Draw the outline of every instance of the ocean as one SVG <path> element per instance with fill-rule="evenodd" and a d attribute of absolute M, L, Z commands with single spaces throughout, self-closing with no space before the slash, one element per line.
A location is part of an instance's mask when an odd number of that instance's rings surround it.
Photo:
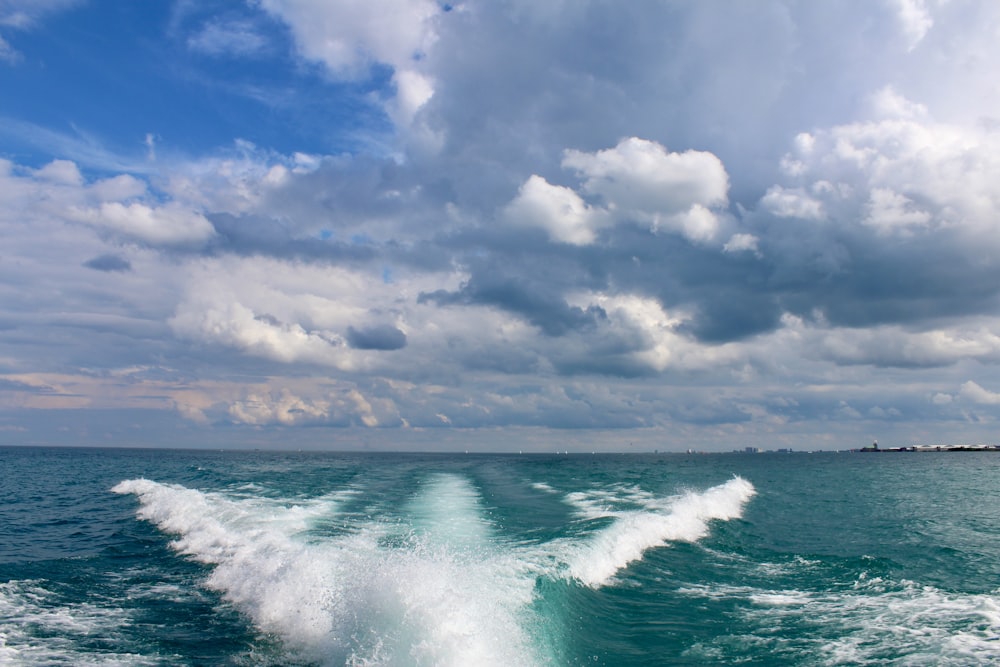
<path fill-rule="evenodd" d="M 549 454 L 539 455 L 325 453 L 9 447 L 0 451 L 0 665 L 504 665 L 1000 665 L 1000 453 Z"/>

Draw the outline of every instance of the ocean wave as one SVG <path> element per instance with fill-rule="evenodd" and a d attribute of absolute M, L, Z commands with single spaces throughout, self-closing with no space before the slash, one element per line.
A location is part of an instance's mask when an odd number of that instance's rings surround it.
<path fill-rule="evenodd" d="M 566 499 L 578 507 L 582 514 L 590 519 L 612 517 L 614 522 L 589 537 L 585 543 L 570 547 L 571 555 L 568 562 L 570 575 L 591 588 L 608 584 L 618 572 L 629 564 L 640 559 L 647 550 L 673 542 L 695 542 L 707 536 L 711 520 L 728 520 L 740 517 L 745 504 L 757 493 L 751 483 L 739 477 L 735 477 L 728 482 L 699 493 L 692 491 L 682 495 L 662 498 L 641 491 L 625 494 L 624 501 L 644 504 L 645 510 L 615 510 L 614 504 L 623 500 L 621 494 L 610 498 L 606 493 L 572 494 Z"/>

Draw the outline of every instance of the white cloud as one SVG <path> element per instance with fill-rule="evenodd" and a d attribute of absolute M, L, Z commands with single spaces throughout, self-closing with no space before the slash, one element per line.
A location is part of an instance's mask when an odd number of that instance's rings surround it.
<path fill-rule="evenodd" d="M 889 233 L 895 230 L 906 230 L 910 228 L 927 226 L 931 219 L 931 215 L 926 211 L 918 210 L 914 202 L 908 198 L 887 188 L 873 188 L 870 193 L 870 198 L 866 208 L 867 213 L 864 219 L 864 223 L 875 227 L 882 233 Z"/>
<path fill-rule="evenodd" d="M 426 125 L 413 123 L 417 112 L 434 94 L 433 78 L 418 69 L 437 39 L 436 20 L 443 10 L 435 0 L 354 0 L 332 3 L 321 0 L 260 0 L 260 6 L 289 26 L 299 53 L 306 59 L 323 63 L 332 75 L 338 78 L 352 79 L 367 76 L 373 64 L 389 65 L 394 71 L 395 97 L 386 102 L 387 112 L 407 136 L 425 149 L 436 150 L 443 139 Z"/>
<path fill-rule="evenodd" d="M 186 287 L 168 324 L 180 339 L 228 347 L 247 355 L 286 364 L 310 364 L 356 372 L 376 372 L 409 357 L 414 347 L 422 351 L 412 353 L 418 364 L 422 354 L 433 360 L 440 352 L 436 347 L 443 326 L 449 335 L 458 335 L 462 313 L 435 312 L 431 305 L 417 303 L 419 293 L 457 286 L 458 277 L 431 273 L 411 277 L 402 272 L 392 285 L 380 279 L 378 267 L 367 270 L 258 257 L 228 257 L 202 260 L 189 265 L 185 271 Z M 406 347 L 398 352 L 376 349 L 352 349 L 348 343 L 350 329 L 363 330 L 379 325 L 405 331 Z M 466 324 L 475 331 L 484 326 L 482 320 Z"/>
<path fill-rule="evenodd" d="M 909 49 L 913 51 L 933 26 L 934 22 L 930 14 L 927 0 L 890 0 L 897 12 L 902 30 L 907 40 Z"/>
<path fill-rule="evenodd" d="M 102 203 L 98 208 L 81 210 L 76 213 L 76 218 L 102 228 L 108 229 L 137 240 L 154 245 L 202 244 L 215 234 L 214 226 L 200 213 L 175 203 L 169 203 L 163 206 L 155 207 L 136 202 L 125 204 L 117 202 Z"/>
<path fill-rule="evenodd" d="M 562 166 L 576 171 L 584 180 L 582 188 L 586 193 L 600 196 L 608 203 L 622 209 L 642 212 L 655 217 L 687 213 L 697 206 L 708 208 L 727 205 L 728 177 L 720 160 L 713 154 L 702 151 L 669 152 L 661 145 L 653 141 L 632 137 L 623 140 L 613 148 L 590 153 L 573 150 L 566 151 Z"/>
<path fill-rule="evenodd" d="M 809 336 L 812 353 L 841 364 L 869 364 L 879 366 L 917 367 L 948 366 L 964 360 L 976 360 L 986 363 L 1000 363 L 1000 337 L 987 326 L 980 328 L 950 327 L 921 332 L 911 332 L 897 326 L 883 326 L 863 329 L 838 328 L 832 329 L 815 328 L 801 331 Z"/>
<path fill-rule="evenodd" d="M 373 62 L 384 63 L 397 68 L 407 66 L 431 47 L 436 39 L 434 20 L 441 11 L 437 3 L 430 0 L 349 0 L 345 2 L 332 3 L 321 0 L 261 0 L 262 7 L 287 23 L 291 29 L 299 49 L 306 58 L 322 62 L 333 72 L 339 75 L 353 76 Z"/>
<path fill-rule="evenodd" d="M 40 180 L 62 185 L 78 186 L 83 184 L 83 178 L 76 164 L 70 161 L 58 159 L 51 162 L 34 172 L 34 176 Z"/>
<path fill-rule="evenodd" d="M 993 185 L 1000 179 L 1000 135 L 980 127 L 941 123 L 911 110 L 912 105 L 893 93 L 895 113 L 877 120 L 857 122 L 811 132 L 808 142 L 799 141 L 794 152 L 785 157 L 786 173 L 798 183 L 794 186 L 774 185 L 760 201 L 760 208 L 776 216 L 818 220 L 823 219 L 842 225 L 865 224 L 882 234 L 927 234 L 950 230 L 975 236 L 994 228 L 1000 212 L 1000 196 Z"/>
<path fill-rule="evenodd" d="M 245 20 L 237 21 L 212 20 L 206 23 L 199 31 L 188 38 L 188 47 L 195 51 L 215 56 L 223 55 L 250 56 L 260 54 L 268 48 L 268 41 L 251 22 Z"/>
<path fill-rule="evenodd" d="M 20 29 L 30 28 L 46 15 L 67 9 L 75 5 L 80 4 L 82 0 L 6 0 L 0 7 L 0 26 L 7 26 Z"/>
<path fill-rule="evenodd" d="M 899 119 L 920 121 L 929 118 L 927 106 L 909 100 L 891 86 L 885 86 L 874 93 L 871 97 L 872 114 L 875 118 L 886 119 Z"/>
<path fill-rule="evenodd" d="M 941 406 L 950 404 L 955 400 L 953 395 L 939 392 L 934 394 L 931 398 L 932 404 Z"/>
<path fill-rule="evenodd" d="M 508 220 L 545 228 L 555 240 L 580 245 L 593 244 L 598 229 L 618 221 L 638 220 L 647 224 L 655 231 L 678 233 L 692 241 L 703 242 L 713 240 L 720 226 L 718 210 L 727 203 L 728 177 L 720 161 L 713 154 L 697 151 L 671 153 L 658 143 L 633 137 L 623 140 L 613 148 L 590 153 L 573 150 L 565 151 L 562 167 L 574 170 L 582 179 L 580 190 L 585 194 L 599 199 L 600 205 L 590 205 L 572 188 L 553 185 L 538 175 L 533 175 L 522 185 L 518 195 L 504 211 Z"/>
<path fill-rule="evenodd" d="M 794 218 L 806 220 L 820 220 L 826 217 L 822 202 L 812 197 L 801 188 L 785 188 L 779 185 L 771 186 L 759 203 L 763 208 L 778 217 L 787 218 Z"/>
<path fill-rule="evenodd" d="M 989 391 L 973 381 L 967 381 L 960 388 L 959 396 L 974 403 L 984 405 L 1000 405 L 1000 393 Z"/>
<path fill-rule="evenodd" d="M 759 255 L 758 243 L 759 239 L 755 236 L 751 234 L 742 233 L 738 233 L 733 235 L 730 239 L 723 247 L 723 251 L 729 253 L 750 252 Z"/>
<path fill-rule="evenodd" d="M 276 395 L 250 393 L 242 400 L 234 402 L 229 408 L 229 415 L 237 422 L 255 425 L 264 425 L 276 423 L 288 426 L 318 421 L 326 418 L 331 405 L 325 401 L 310 401 L 294 395 L 289 390 L 283 390 Z"/>
<path fill-rule="evenodd" d="M 578 194 L 570 188 L 550 184 L 542 177 L 533 174 L 520 188 L 517 197 L 505 208 L 504 217 L 511 223 L 517 225 L 536 226 L 546 230 L 554 240 L 575 245 L 588 245 L 596 240 L 596 231 L 606 219 L 601 212 L 589 207 Z"/>
<path fill-rule="evenodd" d="M 5 62 L 9 64 L 15 64 L 21 59 L 21 55 L 0 35 L 0 62 Z"/>
<path fill-rule="evenodd" d="M 183 337 L 206 341 L 235 348 L 247 354 L 284 363 L 303 362 L 337 367 L 347 370 L 353 367 L 347 355 L 339 354 L 342 344 L 336 339 L 329 339 L 320 332 L 305 330 L 300 324 L 275 322 L 264 313 L 258 313 L 237 301 L 229 299 L 215 303 L 204 303 L 205 299 L 184 301 L 169 322 L 176 333 Z"/>

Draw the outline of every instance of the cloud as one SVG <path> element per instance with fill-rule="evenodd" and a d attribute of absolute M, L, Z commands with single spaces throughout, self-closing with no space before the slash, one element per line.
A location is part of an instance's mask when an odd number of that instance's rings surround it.
<path fill-rule="evenodd" d="M 181 336 L 194 339 L 205 339 L 215 343 L 233 347 L 253 356 L 258 356 L 285 363 L 296 362 L 316 363 L 344 367 L 350 366 L 337 352 L 340 342 L 335 338 L 329 338 L 321 332 L 306 330 L 298 323 L 284 323 L 264 313 L 257 313 L 235 300 L 217 304 L 208 304 L 199 308 L 190 302 L 182 304 L 170 322 L 171 327 Z"/>
<path fill-rule="evenodd" d="M 738 233 L 733 235 L 727 243 L 723 247 L 723 251 L 728 253 L 749 252 L 759 255 L 758 245 L 759 239 L 755 236 L 751 234 L 742 233 Z"/>
<path fill-rule="evenodd" d="M 25 30 L 33 26 L 46 15 L 67 9 L 79 4 L 82 0 L 7 0 L 0 8 L 0 26 L 7 26 Z"/>
<path fill-rule="evenodd" d="M 250 57 L 263 55 L 269 47 L 269 41 L 250 20 L 231 20 L 213 19 L 202 25 L 199 31 L 189 37 L 187 41 L 188 48 L 211 56 L 223 56 Z"/>
<path fill-rule="evenodd" d="M 562 166 L 573 170 L 582 180 L 580 191 L 601 203 L 594 206 L 588 205 L 582 196 L 571 188 L 553 185 L 538 175 L 532 175 L 521 187 L 516 198 L 504 209 L 504 215 L 511 223 L 544 228 L 554 240 L 577 245 L 587 245 L 595 242 L 599 228 L 621 221 L 642 221 L 656 231 L 676 232 L 695 242 L 711 241 L 720 225 L 716 211 L 727 204 L 728 177 L 720 161 L 709 153 L 694 151 L 671 153 L 658 143 L 633 137 L 621 141 L 613 148 L 590 153 L 573 150 L 566 151 Z"/>
<path fill-rule="evenodd" d="M 927 0 L 892 0 L 891 4 L 895 6 L 903 32 L 908 41 L 910 50 L 915 49 L 927 33 L 933 26 L 934 22 L 929 12 Z"/>
<path fill-rule="evenodd" d="M 977 404 L 986 405 L 1000 405 L 1000 394 L 988 390 L 973 381 L 967 381 L 961 387 L 959 394 L 961 398 L 965 399 Z"/>
<path fill-rule="evenodd" d="M 656 142 L 632 137 L 621 141 L 613 148 L 590 153 L 573 150 L 566 151 L 562 164 L 584 178 L 582 189 L 588 194 L 598 196 L 610 207 L 647 215 L 657 224 L 663 216 L 670 216 L 689 212 L 695 207 L 710 209 L 727 205 L 728 177 L 720 160 L 709 152 L 689 150 L 682 153 L 672 153 Z M 695 229 L 688 234 L 692 239 L 712 234 L 706 230 Z"/>
<path fill-rule="evenodd" d="M 123 272 L 132 270 L 131 264 L 128 260 L 113 254 L 103 254 L 85 261 L 83 265 L 94 270 L 106 272 Z"/>
<path fill-rule="evenodd" d="M 169 203 L 163 206 L 155 207 L 136 202 L 125 204 L 118 202 L 106 202 L 96 208 L 77 210 L 74 216 L 80 220 L 143 242 L 155 245 L 178 245 L 203 243 L 211 238 L 215 233 L 212 224 L 200 213 L 177 203 Z"/>
<path fill-rule="evenodd" d="M 406 336 L 404 332 L 392 325 L 377 325 L 361 329 L 348 326 L 346 338 L 348 343 L 352 348 L 366 350 L 398 350 L 406 347 Z"/>
<path fill-rule="evenodd" d="M 436 23 L 443 9 L 435 0 L 377 0 L 366 2 L 330 3 L 317 0 L 261 0 L 260 7 L 287 25 L 291 32 L 298 53 L 307 60 L 322 63 L 334 78 L 350 80 L 368 77 L 377 66 L 390 67 L 395 91 L 385 103 L 386 110 L 401 132 L 409 137 L 414 144 L 428 150 L 437 150 L 442 138 L 426 124 L 415 122 L 416 113 L 434 96 L 435 88 L 432 77 L 421 71 L 421 64 L 437 39 Z"/>
<path fill-rule="evenodd" d="M 332 4 L 316 0 L 262 0 L 261 7 L 287 23 L 303 56 L 323 63 L 334 73 L 347 76 L 355 75 L 372 63 L 384 63 L 395 67 L 406 66 L 428 50 L 435 40 L 434 19 L 441 11 L 437 3 L 430 0 L 385 0 Z"/>
<path fill-rule="evenodd" d="M 26 31 L 35 28 L 45 16 L 71 8 L 75 5 L 80 4 L 81 0 L 8 0 L 0 6 L 0 29 L 8 29 Z M 24 55 L 14 48 L 7 39 L 0 35 L 0 63 L 15 65 L 22 62 Z"/>
<path fill-rule="evenodd" d="M 576 245 L 586 245 L 596 241 L 596 230 L 607 218 L 602 211 L 591 209 L 577 193 L 570 188 L 552 185 L 540 176 L 532 175 L 520 188 L 517 197 L 504 209 L 504 216 L 511 224 L 533 226 L 544 229 L 553 240 Z"/>
<path fill-rule="evenodd" d="M 822 202 L 810 195 L 803 188 L 786 188 L 780 185 L 771 186 L 759 202 L 760 207 L 779 218 L 792 218 L 804 220 L 822 220 L 826 215 Z M 825 184 L 814 186 L 816 190 L 821 191 L 825 189 Z"/>
<path fill-rule="evenodd" d="M 16 64 L 22 57 L 20 53 L 13 48 L 7 40 L 0 36 L 0 62 L 5 62 L 10 65 Z"/>
<path fill-rule="evenodd" d="M 973 403 L 984 432 L 1000 412 L 988 389 L 1000 355 L 998 236 L 1000 166 L 993 67 L 1000 13 L 990 2 L 724 3 L 466 3 L 450 8 L 431 2 L 326 3 L 303 0 L 265 0 L 219 16 L 183 15 L 170 35 L 178 52 L 219 79 L 232 70 L 269 77 L 292 62 L 322 93 L 349 88 L 368 102 L 324 105 L 322 121 L 278 128 L 209 147 L 180 124 L 144 127 L 130 138 L 137 155 L 119 155 L 82 129 L 68 133 L 16 118 L 0 134 L 57 159 L 0 161 L 0 283 L 8 286 L 0 313 L 0 366 L 16 405 L 39 409 L 102 407 L 164 411 L 200 438 L 224 431 L 264 438 L 301 426 L 295 437 L 330 442 L 319 427 L 362 428 L 371 441 L 439 443 L 449 438 L 553 438 L 615 446 L 638 436 L 654 447 L 845 446 L 878 427 L 902 437 L 953 430 Z M 325 131 L 351 133 L 374 114 L 395 133 L 390 140 L 325 144 Z M 288 113 L 306 113 L 293 98 Z"/>
<path fill-rule="evenodd" d="M 237 422 L 255 425 L 262 425 L 276 423 L 288 426 L 322 420 L 327 417 L 330 407 L 328 403 L 321 401 L 317 402 L 307 401 L 290 393 L 286 390 L 277 395 L 260 395 L 253 393 L 248 394 L 246 398 L 232 404 L 229 409 L 230 416 Z"/>

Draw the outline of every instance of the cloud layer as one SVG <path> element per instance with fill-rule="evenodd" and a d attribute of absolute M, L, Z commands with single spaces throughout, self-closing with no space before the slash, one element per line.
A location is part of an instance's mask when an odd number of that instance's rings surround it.
<path fill-rule="evenodd" d="M 228 142 L 182 149 L 163 139 L 179 131 L 161 118 L 136 139 L 134 155 L 62 135 L 36 118 L 17 118 L 43 159 L 22 161 L 11 149 L 0 162 L 1 283 L 0 358 L 0 426 L 10 442 L 302 444 L 344 446 L 622 449 L 635 442 L 646 448 L 847 447 L 872 439 L 903 443 L 987 439 L 1000 412 L 995 371 L 1000 360 L 1000 190 L 1000 96 L 992 81 L 1000 8 L 984 0 L 799 3 L 795 2 L 652 4 L 390 1 L 373 3 L 267 0 L 208 16 L 179 1 L 160 33 L 206 76 L 224 79 L 227 66 L 259 80 L 226 93 L 256 105 L 278 88 L 268 68 L 293 63 L 302 71 L 284 80 L 292 107 L 315 109 L 304 91 L 320 89 L 358 107 L 325 110 L 325 124 L 282 109 L 293 151 L 253 142 L 235 131 Z M 12 77 L 33 62 L 32 31 L 66 12 L 100 12 L 94 5 L 66 3 L 11 5 L 0 16 L 0 65 Z"/>

